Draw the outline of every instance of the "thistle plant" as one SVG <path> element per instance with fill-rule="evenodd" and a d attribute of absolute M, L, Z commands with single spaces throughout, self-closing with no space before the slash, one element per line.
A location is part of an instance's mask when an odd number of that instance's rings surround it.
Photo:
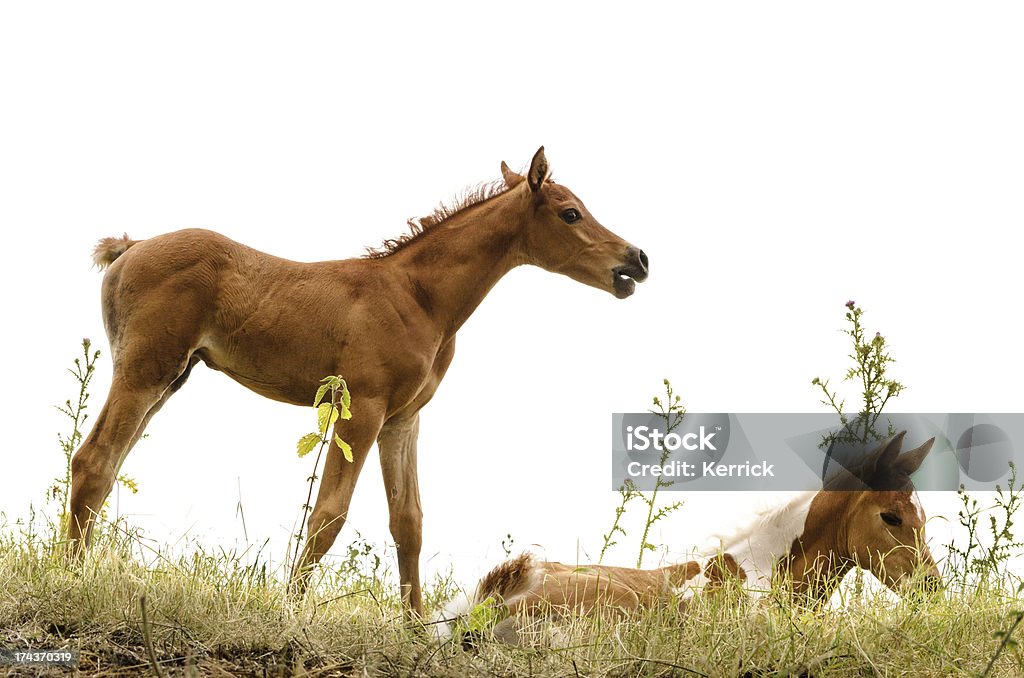
<path fill-rule="evenodd" d="M 647 506 L 647 513 L 640 544 L 636 567 L 640 569 L 646 551 L 656 551 L 656 546 L 649 541 L 650 532 L 653 525 L 682 507 L 682 502 L 677 501 L 656 509 L 658 490 L 672 486 L 675 482 L 666 480 L 661 476 L 656 476 L 654 489 L 649 493 L 639 493 L 639 499 Z M 656 396 L 652 399 L 655 408 L 649 411 L 662 417 L 665 422 L 665 435 L 671 434 L 682 422 L 687 410 L 681 401 L 681 397 L 675 394 L 669 380 L 665 378 L 663 382 L 665 389 L 665 401 Z M 658 463 L 664 465 L 671 451 L 665 445 Z"/>
<path fill-rule="evenodd" d="M 628 480 L 619 488 L 620 504 L 616 507 L 614 520 L 609 532 L 603 535 L 603 543 L 598 562 L 602 562 L 607 551 L 617 543 L 615 535 L 628 536 L 622 524 L 622 519 L 626 512 L 629 504 L 637 499 L 647 508 L 636 564 L 637 568 L 641 568 L 644 556 L 648 551 L 656 551 L 658 547 L 649 541 L 652 526 L 682 507 L 682 502 L 677 501 L 658 508 L 658 493 L 660 489 L 669 487 L 675 483 L 658 476 L 655 480 L 655 488 L 648 493 L 639 490 Z M 675 393 L 668 379 L 663 379 L 663 385 L 665 389 L 664 399 L 655 395 L 652 400 L 655 409 L 648 410 L 661 417 L 665 423 L 665 436 L 674 431 L 682 422 L 686 412 L 680 396 Z M 671 451 L 666 448 L 661 451 L 659 463 L 664 465 Z"/>
<path fill-rule="evenodd" d="M 954 540 L 944 546 L 948 553 L 947 569 L 964 591 L 973 580 L 980 586 L 1011 575 L 1008 567 L 1009 561 L 1024 543 L 1018 541 L 1014 533 L 1014 516 L 1021 508 L 1023 488 L 1017 484 L 1016 464 L 1010 462 L 1010 474 L 1006 489 L 997 483 L 993 505 L 985 508 L 961 485 L 957 495 L 962 505 L 958 512 L 958 522 L 966 533 L 961 547 Z M 983 543 L 982 516 L 988 512 L 988 543 Z"/>
<path fill-rule="evenodd" d="M 823 447 L 835 441 L 867 443 L 883 438 L 876 431 L 875 426 L 886 405 L 891 399 L 899 396 L 906 388 L 902 383 L 888 376 L 888 368 L 895 361 L 890 352 L 884 336 L 879 331 L 870 337 L 862 322 L 863 310 L 852 299 L 845 304 L 845 316 L 848 326 L 841 331 L 849 337 L 852 343 L 851 352 L 848 356 L 852 362 L 842 380 L 856 382 L 860 391 L 860 409 L 851 422 L 850 415 L 845 406 L 845 400 L 840 397 L 837 390 L 830 389 L 830 380 L 817 377 L 812 378 L 812 385 L 820 389 L 823 395 L 822 403 L 836 412 L 840 420 L 842 434 L 831 434 L 825 437 Z"/>
<path fill-rule="evenodd" d="M 72 472 L 72 457 L 83 441 L 85 425 L 90 415 L 86 412 L 90 396 L 89 387 L 95 374 L 96 364 L 101 354 L 100 350 L 92 350 L 90 338 L 83 338 L 82 343 L 82 355 L 74 359 L 73 366 L 67 370 L 73 376 L 77 389 L 77 394 L 72 398 L 67 399 L 63 405 L 59 405 L 55 408 L 68 419 L 70 431 L 66 434 L 58 433 L 57 437 L 59 446 L 64 456 L 63 474 L 54 479 L 48 493 L 48 499 L 58 505 L 58 517 L 56 523 L 51 522 L 50 527 L 56 539 L 67 533 Z M 121 473 L 115 479 L 119 487 L 124 487 L 136 494 L 139 488 L 136 480 Z M 106 518 L 107 501 L 99 512 L 101 517 Z"/>
<path fill-rule="evenodd" d="M 501 546 L 505 554 L 506 558 L 511 556 L 515 541 L 511 534 L 507 532 L 506 538 L 502 539 Z"/>
<path fill-rule="evenodd" d="M 78 392 L 75 398 L 66 400 L 64 405 L 56 406 L 57 410 L 69 420 L 69 433 L 57 433 L 58 443 L 64 456 L 64 475 L 55 478 L 49 494 L 51 500 L 58 505 L 58 535 L 66 532 L 69 508 L 71 480 L 72 457 L 82 441 L 84 426 L 89 417 L 87 410 L 90 395 L 88 389 L 94 375 L 97 362 L 101 354 L 99 350 L 91 351 L 91 340 L 85 337 L 82 341 L 82 355 L 74 359 L 73 366 L 67 370 L 75 380 Z"/>
<path fill-rule="evenodd" d="M 640 492 L 628 478 L 625 482 L 618 490 L 620 497 L 620 503 L 615 509 L 615 516 L 609 532 L 603 535 L 603 542 L 598 561 L 599 565 L 602 561 L 607 551 L 612 547 L 618 544 L 616 540 L 616 534 L 626 538 L 628 535 L 625 529 L 621 524 L 621 521 L 626 512 L 628 505 L 637 497 L 642 496 Z"/>
<path fill-rule="evenodd" d="M 1016 464 L 1009 462 L 1010 474 L 1006 490 L 997 483 L 993 512 L 1001 512 L 1000 519 L 993 514 L 989 514 L 989 530 L 991 537 L 991 543 L 987 549 L 986 563 L 994 574 L 1005 574 L 1007 563 L 1014 553 L 1022 547 L 1024 543 L 1017 541 L 1014 534 L 1014 517 L 1021 507 L 1023 488 L 1017 484 Z"/>
<path fill-rule="evenodd" d="M 304 537 L 303 531 L 309 513 L 312 509 L 312 494 L 317 479 L 322 454 L 332 441 L 332 428 L 339 419 L 348 420 L 352 418 L 351 403 L 351 396 L 345 379 L 339 375 L 324 377 L 316 392 L 313 404 L 317 414 L 317 431 L 302 435 L 297 444 L 297 454 L 301 459 L 317 448 L 317 452 L 312 473 L 308 478 L 308 491 L 306 500 L 302 506 L 302 516 L 296 536 L 294 562 L 298 562 L 299 553 Z M 353 454 L 351 446 L 334 432 L 333 440 L 349 463 L 353 463 Z"/>

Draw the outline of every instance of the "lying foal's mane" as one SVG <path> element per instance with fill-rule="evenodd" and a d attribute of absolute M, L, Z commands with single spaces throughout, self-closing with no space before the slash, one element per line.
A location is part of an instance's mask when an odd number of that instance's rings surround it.
<path fill-rule="evenodd" d="M 367 247 L 364 258 L 375 259 L 384 258 L 404 248 L 438 225 L 445 222 L 454 216 L 468 209 L 481 204 L 507 192 L 510 188 L 503 179 L 487 181 L 468 187 L 454 196 L 452 200 L 440 202 L 429 215 L 419 218 L 411 218 L 407 221 L 409 232 L 390 239 L 385 239 L 379 247 Z"/>

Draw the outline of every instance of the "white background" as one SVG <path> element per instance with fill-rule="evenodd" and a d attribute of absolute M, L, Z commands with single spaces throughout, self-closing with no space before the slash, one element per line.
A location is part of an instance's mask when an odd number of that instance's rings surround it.
<path fill-rule="evenodd" d="M 127 231 L 137 239 L 188 226 L 210 227 L 262 250 L 300 260 L 353 257 L 470 183 L 497 178 L 501 159 L 521 168 L 543 143 L 556 178 L 574 190 L 603 223 L 650 254 L 652 277 L 626 302 L 537 269 L 517 269 L 500 283 L 462 330 L 454 365 L 423 417 L 420 451 L 427 571 L 455 564 L 464 579 L 495 562 L 507 533 L 519 548 L 537 544 L 553 559 L 595 558 L 617 497 L 608 488 L 610 412 L 643 410 L 669 376 L 692 411 L 822 411 L 811 377 L 840 377 L 846 367 L 842 304 L 852 298 L 866 308 L 865 323 L 886 335 L 898 360 L 892 374 L 910 387 L 893 408 L 905 411 L 1017 411 L 1021 409 L 1019 229 L 1024 215 L 1024 20 L 1016 3 L 732 3 L 611 6 L 528 3 L 347 7 L 334 3 L 176 3 L 162 6 L 130 3 L 4 5 L 0 15 L 0 223 L 4 245 L 1 409 L 4 434 L 0 508 L 12 519 L 39 502 L 62 462 L 54 435 L 65 425 L 54 409 L 75 387 L 64 371 L 86 335 L 105 351 L 92 391 L 95 417 L 110 380 L 110 363 L 98 305 L 100 280 L 88 257 L 97 238 Z M 250 543 L 271 539 L 269 555 L 280 561 L 304 495 L 312 459 L 296 459 L 294 441 L 314 425 L 311 412 L 261 399 L 221 375 L 198 366 L 186 387 L 161 413 L 122 470 L 142 486 L 138 496 L 113 496 L 112 505 L 159 543 L 245 544 L 235 507 L 242 496 Z M 716 530 L 743 521 L 753 496 L 681 496 L 688 504 L 653 536 L 674 558 Z M 371 459 L 357 490 L 349 523 L 378 545 L 390 543 L 380 471 Z M 635 534 L 610 560 L 627 565 L 635 559 Z M 928 512 L 950 514 L 949 496 L 928 495 Z M 353 534 L 347 527 L 334 550 L 342 551 Z"/>

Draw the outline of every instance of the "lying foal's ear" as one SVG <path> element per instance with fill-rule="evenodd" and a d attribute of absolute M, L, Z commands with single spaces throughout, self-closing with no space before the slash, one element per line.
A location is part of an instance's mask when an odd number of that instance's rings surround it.
<path fill-rule="evenodd" d="M 909 475 L 917 471 L 932 448 L 936 438 L 933 437 L 917 448 L 900 455 L 892 467 Z"/>
<path fill-rule="evenodd" d="M 501 172 L 506 185 L 509 189 L 513 188 L 524 180 L 524 177 L 510 169 L 506 163 L 502 160 L 501 165 Z"/>
<path fill-rule="evenodd" d="M 869 478 L 874 474 L 885 470 L 891 468 L 899 455 L 903 440 L 906 434 L 905 430 L 892 437 L 884 446 L 880 446 L 866 461 L 864 470 L 867 472 L 865 478 Z"/>
<path fill-rule="evenodd" d="M 527 177 L 529 185 L 532 191 L 537 192 L 549 174 L 549 167 L 545 155 L 543 146 L 541 146 L 533 157 Z"/>

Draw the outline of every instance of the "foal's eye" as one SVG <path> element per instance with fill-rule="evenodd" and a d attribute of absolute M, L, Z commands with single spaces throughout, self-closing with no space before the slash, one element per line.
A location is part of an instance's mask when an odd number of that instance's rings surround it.
<path fill-rule="evenodd" d="M 899 515 L 889 512 L 884 512 L 880 514 L 882 519 L 886 524 L 893 526 L 898 526 L 902 525 L 902 520 Z"/>
<path fill-rule="evenodd" d="M 579 211 L 574 208 L 569 208 L 561 213 L 561 218 L 567 223 L 571 224 L 582 219 Z"/>

